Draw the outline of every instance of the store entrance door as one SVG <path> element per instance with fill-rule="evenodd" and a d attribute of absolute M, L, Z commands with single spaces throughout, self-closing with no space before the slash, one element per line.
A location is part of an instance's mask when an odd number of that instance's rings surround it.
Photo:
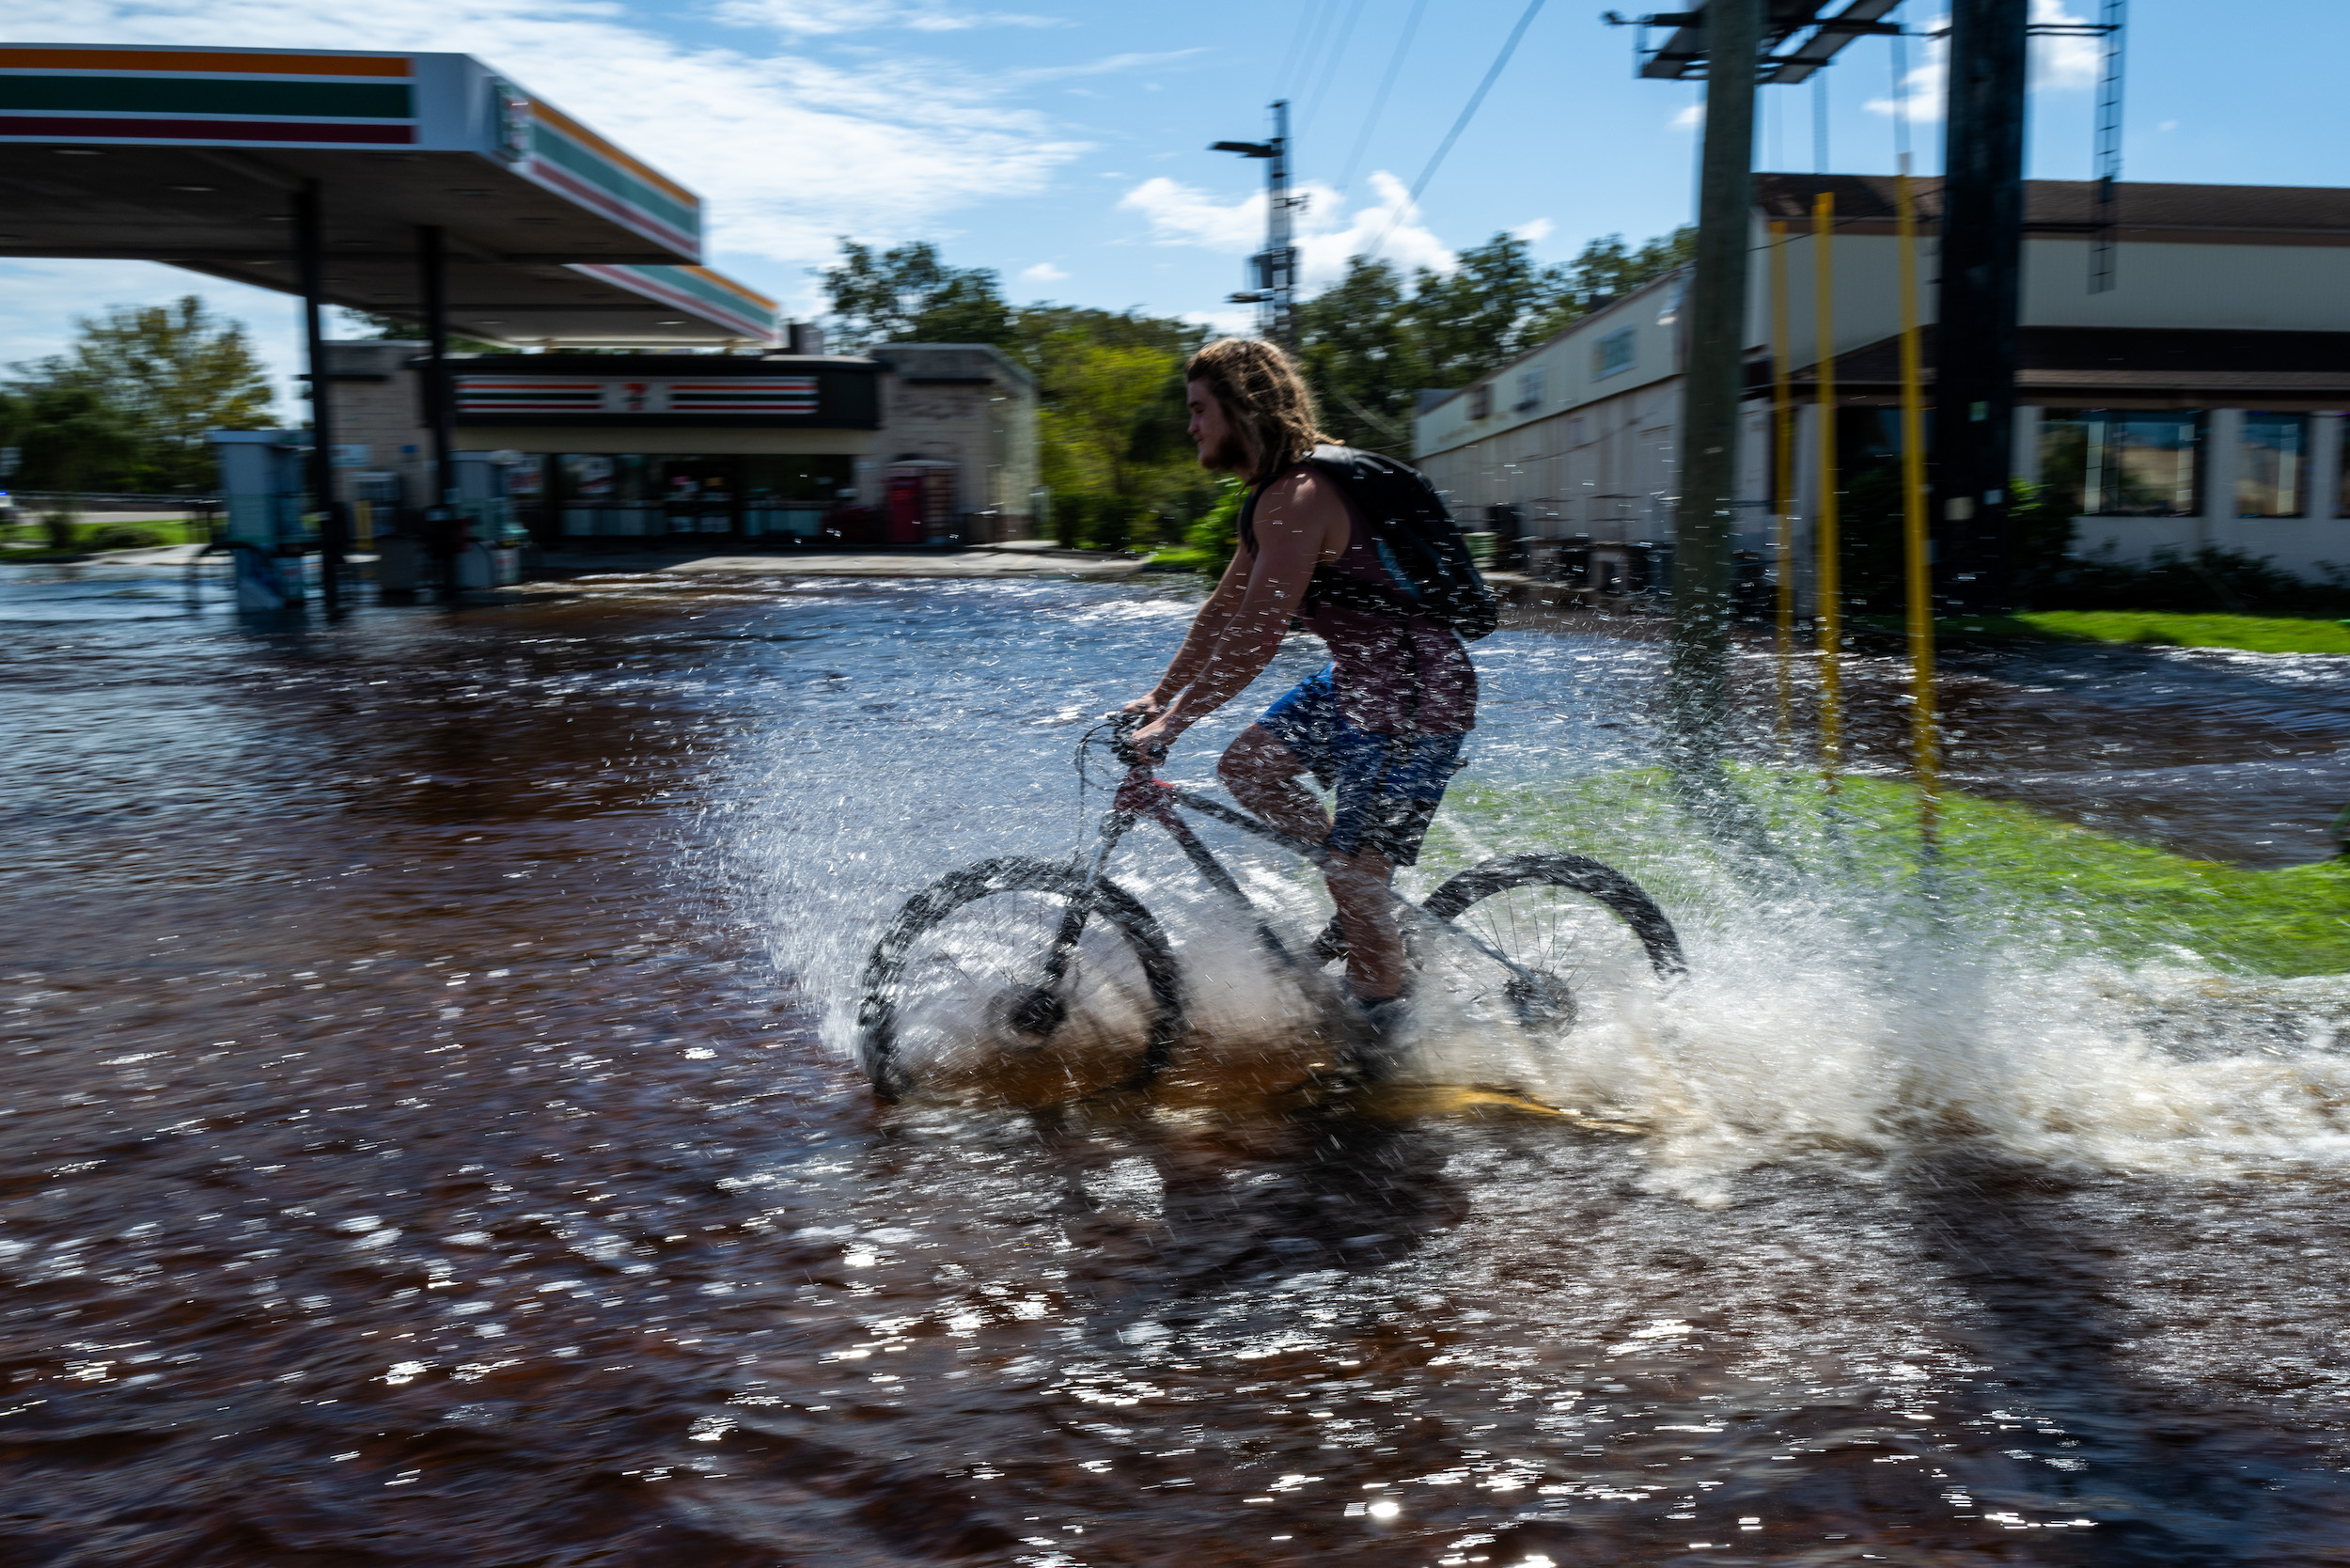
<path fill-rule="evenodd" d="M 737 532 L 738 460 L 732 457 L 673 457 L 661 459 L 660 494 L 670 535 L 729 535 Z"/>

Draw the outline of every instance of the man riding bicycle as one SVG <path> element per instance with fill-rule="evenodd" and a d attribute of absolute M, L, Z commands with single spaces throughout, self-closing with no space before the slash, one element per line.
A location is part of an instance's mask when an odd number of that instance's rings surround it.
<path fill-rule="evenodd" d="M 1239 521 L 1240 547 L 1155 688 L 1126 709 L 1149 719 L 1131 743 L 1146 754 L 1162 755 L 1185 729 L 1244 691 L 1272 660 L 1292 620 L 1327 645 L 1330 666 L 1281 697 L 1224 751 L 1218 773 L 1235 798 L 1279 829 L 1325 847 L 1324 873 L 1346 943 L 1348 991 L 1375 1032 L 1390 1038 L 1400 1027 L 1406 970 L 1394 905 L 1385 889 L 1396 867 L 1413 864 L 1475 718 L 1478 680 L 1460 635 L 1434 618 L 1334 603 L 1345 579 L 1411 595 L 1361 510 L 1333 478 L 1306 463 L 1320 442 L 1311 393 L 1279 347 L 1260 340 L 1224 339 L 1207 345 L 1185 367 L 1190 429 L 1202 468 L 1243 476 L 1250 486 Z M 1308 774 L 1335 793 L 1335 818 L 1299 780 Z"/>

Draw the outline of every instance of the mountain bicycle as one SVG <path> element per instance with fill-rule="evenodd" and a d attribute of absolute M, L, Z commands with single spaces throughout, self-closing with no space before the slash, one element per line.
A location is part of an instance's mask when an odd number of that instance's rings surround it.
<path fill-rule="evenodd" d="M 916 1086 L 907 1021 L 927 1015 L 937 1036 L 955 1047 L 986 1041 L 1015 1054 L 1078 1043 L 1136 1055 L 1117 1088 L 1144 1090 L 1168 1066 L 1188 1027 L 1186 980 L 1164 925 L 1132 893 L 1106 875 L 1111 855 L 1127 834 L 1146 823 L 1166 830 L 1204 882 L 1242 915 L 1260 952 L 1313 994 L 1324 967 L 1346 956 L 1343 931 L 1335 916 L 1311 942 L 1294 950 L 1180 812 L 1221 823 L 1319 865 L 1326 852 L 1221 801 L 1156 777 L 1153 761 L 1126 744 L 1142 720 L 1118 713 L 1087 730 L 1076 749 L 1082 800 L 1089 748 L 1106 746 L 1124 769 L 1090 858 L 995 857 L 946 874 L 909 900 L 875 944 L 860 976 L 857 1041 L 860 1061 L 880 1096 L 893 1100 Z M 1418 990 L 1449 952 L 1446 984 L 1469 1015 L 1509 1025 L 1535 1043 L 1554 1043 L 1577 1026 L 1583 991 L 1606 969 L 1619 985 L 1629 967 L 1669 982 L 1687 969 L 1672 923 L 1630 876 L 1590 858 L 1566 854 L 1511 854 L 1485 858 L 1448 878 L 1417 905 L 1397 891 Z"/>

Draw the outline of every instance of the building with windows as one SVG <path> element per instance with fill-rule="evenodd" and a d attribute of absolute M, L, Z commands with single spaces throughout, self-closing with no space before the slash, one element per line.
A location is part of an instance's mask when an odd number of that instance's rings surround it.
<path fill-rule="evenodd" d="M 525 353 L 450 356 L 446 393 L 469 496 L 490 485 L 545 546 L 638 547 L 667 540 L 731 549 L 788 549 L 828 543 L 986 542 L 1027 535 L 1036 477 L 1035 385 L 1027 372 L 990 346 L 891 343 L 866 354 Z M 339 499 L 368 505 L 368 525 L 382 509 L 429 506 L 434 497 L 423 346 L 410 342 L 338 342 L 327 346 L 340 413 L 336 451 Z"/>
<path fill-rule="evenodd" d="M 2236 550 L 2309 576 L 2350 566 L 2350 477 L 2344 470 L 2343 411 L 2350 410 L 2350 189 L 2124 184 L 2120 189 L 2111 290 L 2091 292 L 2094 188 L 2085 182 L 2028 181 L 2016 444 L 2017 477 L 2046 486 L 2076 515 L 2076 551 L 2134 561 L 2208 545 Z M 1535 540 L 1670 541 L 1678 494 L 1684 273 L 1615 300 L 1466 388 L 1422 396 L 1414 454 L 1465 521 L 1505 506 Z M 1797 407 L 1793 483 L 1799 558 L 1810 558 L 1809 524 L 1818 500 L 1820 420 L 1834 420 L 1841 488 L 1898 456 L 1898 247 L 1889 177 L 1759 175 L 1747 326 L 1748 379 L 1740 446 L 1741 548 L 1765 552 L 1775 529 L 1771 389 L 1775 351 L 1790 367 Z M 1834 196 L 1832 337 L 1835 404 L 1821 406 L 1810 212 L 1820 192 Z M 1921 310 L 1931 400 L 1938 182 L 1919 180 Z M 1788 342 L 1773 344 L 1773 223 L 1782 224 Z"/>

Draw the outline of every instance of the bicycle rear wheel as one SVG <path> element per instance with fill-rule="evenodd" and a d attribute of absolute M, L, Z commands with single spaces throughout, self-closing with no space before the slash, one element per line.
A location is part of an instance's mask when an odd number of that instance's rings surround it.
<path fill-rule="evenodd" d="M 860 979 L 858 1043 L 861 1062 L 879 1094 L 895 1098 L 921 1077 L 1012 1076 L 1075 1092 L 1146 1083 L 1162 1069 L 1185 1027 L 1181 974 L 1163 929 L 1134 897 L 1106 879 L 1095 883 L 1085 925 L 1057 983 L 1048 980 L 1050 957 L 1071 903 L 1085 893 L 1085 874 L 1066 863 L 1006 856 L 948 874 L 909 901 L 873 949 Z"/>
<path fill-rule="evenodd" d="M 1649 975 L 1667 980 L 1686 972 L 1685 959 L 1672 924 L 1645 891 L 1628 876 L 1593 859 L 1569 855 L 1520 855 L 1491 858 L 1448 879 L 1420 906 L 1426 914 L 1456 925 L 1520 966 L 1514 972 L 1437 933 L 1425 933 L 1418 943 L 1424 974 L 1435 973 L 1474 1010 L 1496 1011 L 1536 1038 L 1557 1038 L 1574 1027 L 1590 1001 L 1637 987 Z"/>

